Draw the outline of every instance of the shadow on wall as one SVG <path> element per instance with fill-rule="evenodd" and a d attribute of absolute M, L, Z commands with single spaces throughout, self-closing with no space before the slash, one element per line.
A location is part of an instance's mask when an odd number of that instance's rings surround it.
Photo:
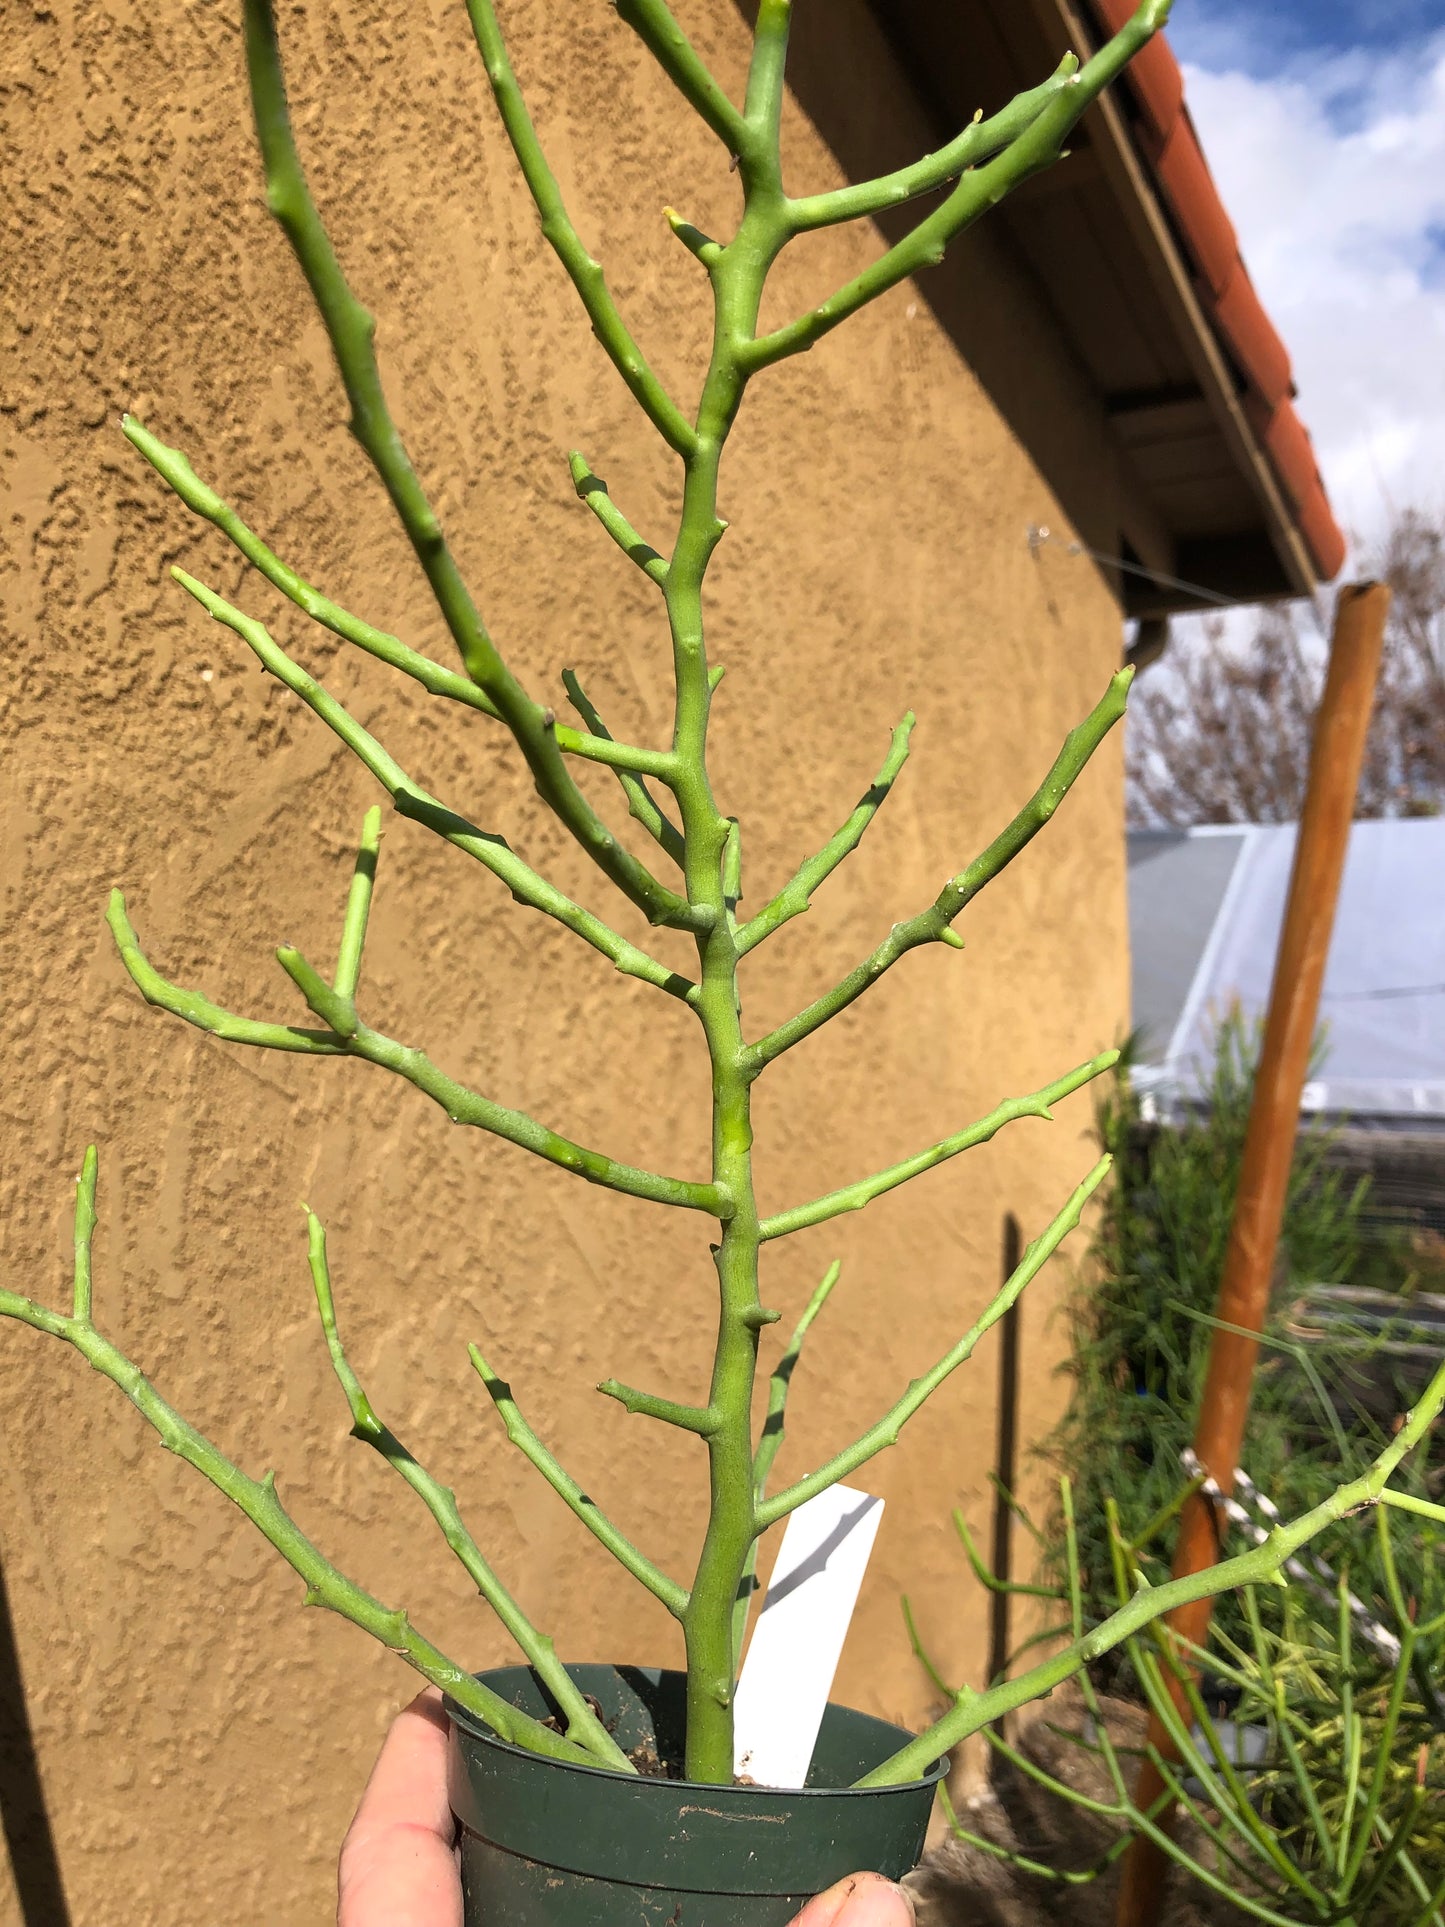
<path fill-rule="evenodd" d="M 44 1799 L 3 1571 L 0 1567 L 0 1814 L 23 1927 L 71 1927 L 54 1837 Z"/>
<path fill-rule="evenodd" d="M 1072 525 L 1112 555 L 1118 545 L 1118 528 L 1107 512 L 1101 521 L 1096 452 L 1104 421 L 1091 417 L 1083 442 L 1061 430 L 1069 399 L 1091 411 L 1097 405 L 1072 362 L 1060 367 L 1057 317 L 1011 230 L 1026 188 L 951 247 L 944 261 L 910 283 L 910 296 L 924 303 L 1041 474 Z M 889 0 L 836 0 L 827 8 L 799 10 L 789 40 L 788 89 L 852 182 L 887 173 L 954 138 L 962 123 L 943 97 L 962 88 L 969 100 L 991 111 L 1053 70 L 1060 50 L 1022 24 L 1017 30 L 1029 55 L 1006 45 L 983 8 L 970 23 L 967 76 L 929 71 L 931 53 L 908 47 L 897 75 L 911 108 L 906 120 L 883 110 L 851 82 L 876 64 L 883 43 L 877 15 L 886 14 Z M 943 194 L 933 194 L 871 218 L 887 245 L 899 241 Z M 756 0 L 735 0 L 751 32 L 757 12 Z"/>

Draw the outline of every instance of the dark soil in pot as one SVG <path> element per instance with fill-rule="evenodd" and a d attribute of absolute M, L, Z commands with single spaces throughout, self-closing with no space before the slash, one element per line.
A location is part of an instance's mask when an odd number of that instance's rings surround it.
<path fill-rule="evenodd" d="M 854 1791 L 851 1784 L 899 1749 L 910 1735 L 883 1721 L 839 1706 L 827 1708 L 807 1789 L 795 1792 L 743 1786 L 719 1787 L 660 1777 L 635 1777 L 548 1760 L 498 1741 L 451 1703 L 450 1800 L 459 1823 L 466 1927 L 785 1927 L 808 1900 L 852 1872 L 870 1870 L 898 1880 L 918 1861 L 943 1760 L 921 1781 L 900 1787 Z M 569 1667 L 579 1686 L 595 1698 L 623 1750 L 648 1749 L 665 1762 L 682 1754 L 685 1679 L 681 1673 L 601 1666 Z M 555 1710 L 529 1670 L 520 1666 L 481 1675 L 492 1689 L 539 1718 Z"/>

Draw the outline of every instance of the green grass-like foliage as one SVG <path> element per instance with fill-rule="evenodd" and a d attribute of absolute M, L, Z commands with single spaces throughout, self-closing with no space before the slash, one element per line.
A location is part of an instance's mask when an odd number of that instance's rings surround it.
<path fill-rule="evenodd" d="M 1104 1823 L 1113 1841 L 1089 1864 L 1058 1869 L 979 1836 L 948 1809 L 956 1837 L 1038 1879 L 1081 1886 L 1110 1872 L 1135 1836 L 1156 1841 L 1184 1877 L 1266 1927 L 1445 1927 L 1445 1562 L 1445 1508 L 1410 1509 L 1401 1532 L 1386 1509 L 1342 1523 L 1359 1551 L 1372 1540 L 1382 1593 L 1352 1602 L 1348 1577 L 1339 1578 L 1333 1603 L 1306 1589 L 1246 1586 L 1237 1595 L 1239 1637 L 1217 1633 L 1208 1652 L 1180 1640 L 1159 1622 L 1121 1648 L 1145 1702 L 1163 1723 L 1177 1757 L 1148 1753 L 1189 1825 L 1171 1827 L 1160 1810 L 1142 1811 L 1132 1793 L 1140 1757 L 1115 1741 L 1091 1673 L 1078 1680 L 1088 1725 L 1054 1730 L 1058 1739 L 1092 1754 L 1109 1792 L 1103 1798 L 1046 1769 L 995 1726 L 986 1733 L 995 1756 L 1050 1795 Z M 1067 1626 L 1083 1627 L 1085 1590 L 1070 1483 L 1061 1485 L 1062 1577 L 1052 1597 Z M 1110 1503 L 1110 1577 L 1115 1605 L 1134 1596 L 1143 1578 L 1138 1547 L 1127 1540 Z M 1427 1590 L 1407 1597 L 1395 1556 L 1399 1543 L 1413 1547 Z M 915 1650 L 939 1683 L 915 1636 Z"/>
<path fill-rule="evenodd" d="M 174 579 L 352 752 L 396 810 L 484 868 L 520 907 L 551 919 L 613 965 L 631 996 L 655 991 L 687 1008 L 710 1071 L 711 1168 L 688 1176 L 633 1167 L 457 1080 L 429 1048 L 386 1034 L 365 987 L 365 938 L 378 869 L 381 809 L 367 812 L 331 975 L 289 945 L 277 950 L 292 1014 L 279 1020 L 233 1012 L 170 980 L 149 960 L 118 891 L 108 914 L 123 964 L 146 1000 L 229 1044 L 368 1064 L 408 1083 L 452 1120 L 548 1163 L 558 1184 L 575 1179 L 686 1214 L 718 1285 L 710 1382 L 687 1401 L 608 1378 L 597 1390 L 641 1418 L 694 1435 L 706 1446 L 705 1534 L 693 1573 L 666 1573 L 596 1503 L 529 1424 L 513 1386 L 474 1345 L 470 1356 L 508 1437 L 578 1520 L 677 1621 L 688 1669 L 686 1772 L 694 1782 L 731 1779 L 738 1647 L 761 1534 L 894 1443 L 922 1404 L 969 1356 L 1070 1232 L 1111 1166 L 1104 1155 L 1027 1249 L 1007 1285 L 944 1353 L 831 1458 L 778 1491 L 767 1490 L 797 1352 L 819 1297 L 778 1362 L 763 1431 L 752 1420 L 761 1336 L 778 1317 L 761 1294 L 760 1260 L 769 1243 L 848 1213 L 1063 1099 L 1114 1064 L 1110 1050 L 893 1165 L 805 1201 L 766 1209 L 754 1183 L 752 1103 L 766 1072 L 921 947 L 961 947 L 956 920 L 1045 826 L 1125 708 L 1130 672 L 1118 672 L 1029 796 L 1010 798 L 993 838 L 842 978 L 769 1033 L 747 1032 L 741 969 L 750 953 L 798 915 L 856 847 L 902 772 L 913 717 L 896 726 L 883 767 L 839 828 L 754 915 L 740 914 L 745 830 L 713 792 L 708 743 L 721 667 L 707 653 L 707 575 L 727 529 L 717 510 L 727 440 L 755 382 L 921 269 L 1021 182 L 1058 159 L 1077 120 L 1167 18 L 1170 0 L 1145 0 L 1122 30 L 1084 63 L 1069 54 L 1052 76 L 908 167 L 828 193 L 793 195 L 785 185 L 780 130 L 792 0 L 759 0 L 744 102 L 720 89 L 663 0 L 616 0 L 617 15 L 720 144 L 740 197 L 733 233 L 715 240 L 673 211 L 668 224 L 698 264 L 699 297 L 714 317 L 711 352 L 686 405 L 665 388 L 578 233 L 535 133 L 492 0 L 465 0 L 484 73 L 538 219 L 602 351 L 677 465 L 677 537 L 666 555 L 633 526 L 582 453 L 569 455 L 581 540 L 613 541 L 653 586 L 672 671 L 672 730 L 660 745 L 615 739 L 570 670 L 560 675 L 575 723 L 525 689 L 487 625 L 390 413 L 370 315 L 356 299 L 311 191 L 290 121 L 273 0 L 242 0 L 245 53 L 265 191 L 329 337 L 353 432 L 403 528 L 459 665 L 440 664 L 336 604 L 270 547 L 177 450 L 131 419 L 126 436 L 194 515 L 221 531 L 258 575 L 320 626 L 469 713 L 480 757 L 519 756 L 545 810 L 591 860 L 595 885 L 692 943 L 696 965 L 675 971 L 558 887 L 504 841 L 430 794 L 258 620 L 179 568 Z M 416 1461 L 373 1408 L 344 1350 L 322 1226 L 309 1220 L 309 1260 L 320 1323 L 356 1434 L 404 1481 L 555 1698 L 559 1731 L 507 1708 L 412 1625 L 329 1563 L 283 1507 L 271 1474 L 255 1481 L 192 1428 L 94 1324 L 90 1258 L 97 1184 L 93 1151 L 80 1181 L 72 1312 L 62 1314 L 14 1291 L 0 1291 L 0 1312 L 69 1343 L 124 1392 L 161 1438 L 243 1510 L 305 1581 L 307 1599 L 368 1630 L 505 1738 L 561 1759 L 632 1770 L 466 1527 L 454 1492 Z M 1261 1579 L 1351 1505 L 1374 1504 L 1445 1400 L 1445 1378 L 1369 1471 L 1232 1565 L 1132 1601 L 1022 1681 L 958 1707 L 868 1777 L 874 1785 L 913 1779 L 957 1739 L 1091 1661 L 1164 1609 L 1232 1583 Z M 901 207 L 930 196 L 914 226 L 853 280 L 805 313 L 760 331 L 764 286 L 778 255 L 799 236 Z M 575 779 L 579 762 L 611 771 L 647 856 L 622 839 Z"/>
<path fill-rule="evenodd" d="M 1167 1571 L 1172 1544 L 1167 1527 L 1184 1480 L 1180 1456 L 1192 1441 L 1242 1158 L 1259 1044 L 1259 1034 L 1236 1009 L 1220 1022 L 1206 1098 L 1198 1110 L 1153 1130 L 1144 1127 L 1127 1049 L 1097 1108 L 1098 1139 L 1115 1160 L 1115 1178 L 1096 1217 L 1087 1272 L 1073 1302 L 1072 1401 L 1049 1450 L 1073 1472 L 1087 1624 L 1107 1616 L 1114 1603 L 1107 1506 L 1113 1503 L 1151 1578 Z M 1314 1284 L 1356 1284 L 1410 1271 L 1404 1246 L 1370 1239 L 1365 1228 L 1366 1185 L 1350 1182 L 1330 1164 L 1331 1136 L 1322 1128 L 1301 1132 L 1289 1185 L 1273 1295 L 1274 1311 L 1254 1392 L 1242 1462 L 1255 1482 L 1288 1515 L 1319 1502 L 1346 1469 L 1364 1467 L 1387 1437 L 1351 1393 L 1352 1374 L 1369 1363 L 1370 1345 L 1343 1337 L 1326 1357 L 1291 1341 L 1282 1327 L 1295 1291 Z M 1317 1549 L 1334 1564 L 1349 1560 L 1363 1591 L 1383 1598 L 1387 1583 L 1373 1538 L 1358 1546 L 1348 1534 Z M 1406 1540 L 1398 1552 L 1407 1592 L 1421 1588 L 1421 1554 Z M 1418 1461 L 1401 1474 L 1412 1491 L 1426 1494 L 1425 1472 Z M 1233 1606 L 1224 1600 L 1225 1624 L 1239 1637 L 1244 1628 Z M 1051 1555 L 1060 1570 L 1062 1539 L 1055 1531 Z"/>

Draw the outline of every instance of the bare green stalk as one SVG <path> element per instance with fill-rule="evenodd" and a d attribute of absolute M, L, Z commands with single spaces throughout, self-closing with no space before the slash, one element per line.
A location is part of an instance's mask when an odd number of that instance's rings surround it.
<path fill-rule="evenodd" d="M 500 720 L 494 704 L 470 678 L 434 663 L 384 631 L 378 630 L 325 597 L 279 557 L 243 522 L 236 510 L 197 476 L 185 453 L 162 442 L 132 415 L 122 417 L 122 431 L 185 505 L 224 534 L 258 573 L 325 629 L 421 682 L 430 692 L 448 696 Z"/>
<path fill-rule="evenodd" d="M 578 1483 L 564 1470 L 521 1413 L 509 1384 L 491 1369 L 477 1346 L 469 1346 L 470 1359 L 503 1421 L 508 1437 L 597 1539 L 621 1565 L 677 1617 L 681 1616 L 687 1605 L 687 1592 L 667 1576 L 622 1534 Z"/>
<path fill-rule="evenodd" d="M 628 800 L 629 812 L 653 838 L 680 869 L 685 867 L 685 847 L 681 833 L 655 800 L 644 779 L 622 766 L 614 771 Z M 607 743 L 613 740 L 599 714 L 584 692 L 573 670 L 566 667 L 562 673 L 562 680 L 570 700 L 594 737 Z"/>
<path fill-rule="evenodd" d="M 744 955 L 791 920 L 810 909 L 813 893 L 859 845 L 869 824 L 887 798 L 907 759 L 910 738 L 916 719 L 910 711 L 895 729 L 885 762 L 849 818 L 817 855 L 805 862 L 786 886 L 738 932 L 738 954 Z"/>
<path fill-rule="evenodd" d="M 418 785 L 321 684 L 291 660 L 260 622 L 248 617 L 177 567 L 173 576 L 210 614 L 246 642 L 266 669 L 301 698 L 387 790 L 398 812 L 420 822 L 482 864 L 501 880 L 518 903 L 552 917 L 610 959 L 618 969 L 687 1001 L 696 995 L 696 987 L 626 940 L 596 916 L 578 906 L 526 864 L 501 837 L 484 831 L 452 812 Z M 653 774 L 656 765 L 648 758 L 644 766 Z"/>
<path fill-rule="evenodd" d="M 1066 1649 L 1016 1678 L 999 1682 L 953 1709 L 893 1757 L 858 1782 L 863 1786 L 902 1784 L 922 1773 L 934 1759 L 1020 1706 L 1041 1697 L 1144 1628 L 1167 1617 L 1183 1605 L 1240 1587 L 1273 1583 L 1282 1572 L 1285 1562 L 1332 1524 L 1354 1512 L 1382 1504 L 1392 1474 L 1427 1435 L 1445 1408 L 1445 1368 L 1443 1364 L 1391 1443 L 1364 1474 L 1346 1483 L 1300 1518 L 1276 1528 L 1262 1544 L 1206 1570 L 1156 1586 L 1141 1585 L 1131 1598 L 1098 1626 L 1071 1641 Z"/>
<path fill-rule="evenodd" d="M 1005 1101 L 978 1123 L 883 1171 L 803 1205 L 763 1220 L 760 1235 L 765 1241 L 785 1236 L 866 1206 L 876 1198 L 965 1151 L 988 1141 L 1008 1124 L 1028 1116 L 1052 1122 L 1052 1107 L 1113 1067 L 1120 1053 L 1111 1050 L 1028 1097 Z"/>
<path fill-rule="evenodd" d="M 674 452 L 688 459 L 696 445 L 696 432 L 663 387 L 622 320 L 609 291 L 600 264 L 589 255 L 569 217 L 559 187 L 542 150 L 512 67 L 506 45 L 491 0 L 467 0 L 467 9 L 502 123 L 541 219 L 542 233 L 557 255 L 581 299 L 595 335 L 645 415 Z M 665 9 L 653 4 L 636 9 L 654 21 Z M 676 79 L 682 63 L 680 59 L 668 70 Z"/>
<path fill-rule="evenodd" d="M 292 135 L 271 0 L 244 0 L 245 44 L 254 116 L 266 177 L 268 202 L 293 249 L 328 333 L 350 406 L 352 431 L 383 481 L 469 674 L 488 697 L 522 749 L 543 800 L 614 883 L 656 923 L 688 922 L 686 905 L 657 882 L 599 820 L 567 771 L 546 712 L 527 696 L 500 657 L 460 573 L 388 410 L 374 351 L 375 320 L 353 296 L 311 196 Z M 639 398 L 653 396 L 651 376 L 637 373 Z M 491 8 L 473 0 L 472 17 L 490 15 Z M 592 314 L 601 339 L 606 312 Z"/>
<path fill-rule="evenodd" d="M 10 1290 L 0 1288 L 0 1316 L 12 1318 L 71 1345 L 96 1370 L 116 1385 L 157 1434 L 165 1448 L 196 1469 L 250 1519 L 306 1584 L 305 1604 L 329 1610 L 369 1633 L 505 1739 L 560 1760 L 596 1764 L 596 1755 L 514 1708 L 458 1666 L 414 1628 L 405 1610 L 388 1608 L 332 1565 L 297 1525 L 278 1497 L 274 1472 L 256 1480 L 247 1475 L 169 1405 L 138 1367 L 91 1323 L 91 1249 L 95 1224 L 96 1150 L 87 1150 L 78 1190 L 75 1229 L 74 1312 L 69 1317 Z"/>
<path fill-rule="evenodd" d="M 896 1444 L 906 1423 L 959 1366 L 966 1362 L 984 1335 L 1005 1315 L 1081 1217 L 1084 1206 L 1112 1167 L 1112 1157 L 1104 1156 L 1084 1180 L 1045 1232 L 1029 1246 L 1004 1287 L 959 1341 L 930 1370 L 914 1380 L 888 1413 L 856 1441 L 814 1472 L 756 1507 L 759 1530 L 765 1530 L 809 1499 L 846 1478 L 882 1450 Z"/>
<path fill-rule="evenodd" d="M 346 1035 L 330 1027 L 319 1031 L 239 1017 L 198 994 L 172 985 L 156 971 L 142 951 L 119 890 L 112 893 L 108 919 L 125 967 L 147 1001 L 226 1041 L 313 1055 L 356 1057 L 393 1071 L 437 1103 L 452 1122 L 485 1130 L 595 1184 L 641 1198 L 716 1215 L 723 1204 L 715 1188 L 640 1170 L 579 1146 L 525 1114 L 484 1098 L 446 1075 L 422 1051 L 397 1043 L 359 1022 Z M 326 989 L 293 950 L 277 953 L 314 988 Z M 344 1018 L 326 994 L 320 999 L 340 1021 L 352 1022 L 355 1012 Z"/>
<path fill-rule="evenodd" d="M 638 35 L 687 102 L 733 155 L 739 154 L 748 143 L 748 131 L 742 116 L 711 76 L 664 0 L 616 0 L 617 13 Z"/>
<path fill-rule="evenodd" d="M 811 1297 L 771 1375 L 766 1414 L 753 1457 L 753 1483 L 755 1508 L 763 1503 L 774 1463 L 784 1439 L 787 1404 L 793 1376 L 808 1332 L 829 1299 L 841 1274 L 841 1261 L 832 1262 Z M 740 1666 L 752 1595 L 755 1591 L 759 1534 L 749 1551 L 734 1605 L 734 1667 Z"/>
<path fill-rule="evenodd" d="M 454 1492 L 436 1480 L 378 1417 L 347 1356 L 337 1326 L 325 1231 L 317 1215 L 308 1208 L 308 1256 L 320 1319 L 333 1366 L 351 1412 L 353 1436 L 373 1447 L 424 1503 L 462 1567 L 521 1650 L 565 1717 L 567 1737 L 606 1766 L 622 1772 L 636 1771 L 557 1658 L 553 1641 L 536 1629 L 496 1575 L 462 1520 Z"/>
<path fill-rule="evenodd" d="M 577 495 L 592 511 L 604 529 L 626 556 L 660 587 L 666 584 L 668 563 L 657 551 L 644 541 L 612 500 L 605 481 L 594 473 L 582 455 L 575 452 L 570 456 L 570 468 Z"/>
<path fill-rule="evenodd" d="M 690 1585 L 666 1576 L 609 1521 L 530 1429 L 508 1387 L 473 1349 L 472 1358 L 514 1442 L 617 1561 L 680 1620 L 688 1662 L 686 1774 L 705 1783 L 731 1779 L 737 1654 L 762 1531 L 887 1446 L 1023 1290 L 1074 1224 L 1108 1163 L 1096 1167 L 969 1332 L 853 1445 L 770 1500 L 765 1493 L 799 1344 L 837 1275 L 824 1279 L 774 1374 L 761 1438 L 752 1422 L 761 1331 L 777 1317 L 760 1298 L 759 1259 L 764 1243 L 855 1209 L 1070 1094 L 1114 1061 L 1111 1052 L 911 1158 L 802 1206 L 765 1217 L 754 1186 L 752 1105 L 755 1082 L 776 1058 L 850 1005 L 911 948 L 933 942 L 962 947 L 953 922 L 1053 815 L 1125 708 L 1127 671 L 1067 740 L 1042 785 L 988 848 L 835 988 L 764 1038 L 744 1031 L 740 963 L 757 944 L 807 909 L 813 894 L 857 846 L 904 765 L 912 716 L 897 727 L 883 767 L 846 822 L 753 919 L 741 922 L 743 832 L 714 792 L 708 759 L 712 701 L 723 671 L 707 655 L 708 570 L 727 527 L 719 511 L 720 465 L 751 380 L 940 256 L 956 234 L 1059 152 L 1075 122 L 1168 15 L 1168 0 L 1144 0 L 1131 22 L 1080 69 L 1071 56 L 1049 80 L 907 168 L 827 194 L 788 196 L 779 141 L 793 0 L 759 0 L 743 106 L 726 97 L 664 0 L 617 0 L 622 19 L 735 162 L 743 206 L 730 237 L 711 239 L 673 210 L 665 218 L 709 277 L 713 338 L 695 409 L 685 413 L 639 347 L 571 219 L 518 85 L 492 0 L 465 0 L 488 82 L 540 222 L 618 376 L 682 467 L 677 535 L 667 556 L 645 543 L 580 455 L 571 460 L 577 493 L 610 537 L 661 593 L 674 670 L 671 739 L 661 750 L 615 741 L 569 671 L 563 681 L 585 727 L 571 730 L 524 690 L 491 636 L 396 428 L 382 384 L 372 317 L 356 298 L 308 186 L 289 118 L 273 0 L 242 0 L 246 60 L 267 196 L 317 304 L 349 405 L 351 429 L 386 490 L 466 671 L 448 670 L 335 605 L 281 561 L 177 452 L 132 421 L 125 431 L 158 473 L 274 587 L 317 622 L 437 694 L 502 721 L 526 762 L 541 800 L 619 893 L 654 924 L 688 932 L 698 953 L 695 978 L 677 974 L 553 886 L 509 847 L 421 790 L 385 749 L 254 619 L 179 571 L 181 584 L 321 720 L 381 784 L 396 808 L 483 865 L 524 905 L 560 922 L 630 978 L 667 992 L 697 1016 L 711 1071 L 711 1172 L 699 1183 L 623 1165 L 457 1083 L 422 1052 L 372 1029 L 356 1008 L 381 819 L 367 815 L 331 983 L 293 946 L 277 958 L 318 1022 L 310 1028 L 246 1019 L 163 979 L 144 956 L 118 892 L 108 914 L 125 966 L 146 999 L 227 1042 L 372 1063 L 411 1083 L 456 1122 L 489 1132 L 574 1175 L 629 1196 L 701 1213 L 716 1221 L 717 1336 L 709 1385 L 692 1403 L 605 1381 L 602 1390 L 629 1410 L 698 1435 L 708 1456 L 708 1524 Z M 800 233 L 883 211 L 940 187 L 946 197 L 860 276 L 809 313 L 759 334 L 765 283 L 777 257 Z M 442 1489 L 382 1429 L 366 1433 L 426 1501 L 474 1577 L 563 1695 L 552 1652 L 520 1618 Z M 681 886 L 664 885 L 616 836 L 577 785 L 568 757 L 611 768 L 633 816 L 681 872 Z M 327 1602 L 380 1629 L 476 1712 L 479 1692 L 380 1607 L 329 1577 Z M 314 1551 L 228 1468 L 229 1490 L 293 1560 L 319 1572 Z M 579 1749 L 494 1710 L 479 1713 L 505 1736 L 567 1758 Z M 327 1287 L 317 1283 L 334 1361 L 363 1430 L 370 1410 L 339 1347 Z M 86 1284 L 77 1279 L 77 1318 L 40 1324 L 93 1350 Z M 879 1772 L 901 1779 L 925 1762 L 916 1747 Z"/>
<path fill-rule="evenodd" d="M 753 1045 L 751 1058 L 762 1068 L 846 1009 L 909 951 L 929 942 L 959 943 L 951 927 L 963 910 L 1048 823 L 1110 730 L 1124 716 L 1133 670 L 1127 668 L 1112 677 L 1108 691 L 1088 718 L 1069 734 L 1049 773 L 1026 805 L 978 858 L 946 885 L 931 907 L 907 922 L 896 924 L 875 951 L 829 992 Z"/>
<path fill-rule="evenodd" d="M 941 262 L 950 243 L 1025 180 L 1063 158 L 1065 141 L 1090 103 L 1167 20 L 1173 0 L 1147 0 L 1132 20 L 1080 70 L 1074 56 L 1067 55 L 1054 79 L 1062 83 L 1036 114 L 1021 116 L 1026 122 L 988 162 L 966 171 L 946 200 L 869 268 L 806 315 L 749 344 L 745 363 L 751 373 L 812 347 L 847 318 L 912 275 Z M 760 21 L 769 10 L 765 1 L 760 10 Z"/>

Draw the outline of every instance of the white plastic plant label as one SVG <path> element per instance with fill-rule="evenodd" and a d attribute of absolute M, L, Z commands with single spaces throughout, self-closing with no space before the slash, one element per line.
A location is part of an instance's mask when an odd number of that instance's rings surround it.
<path fill-rule="evenodd" d="M 738 1683 L 735 1706 L 735 1773 L 770 1788 L 801 1788 L 805 1783 L 834 1676 L 882 1516 L 883 1500 L 838 1484 L 798 1507 L 790 1516 Z"/>

